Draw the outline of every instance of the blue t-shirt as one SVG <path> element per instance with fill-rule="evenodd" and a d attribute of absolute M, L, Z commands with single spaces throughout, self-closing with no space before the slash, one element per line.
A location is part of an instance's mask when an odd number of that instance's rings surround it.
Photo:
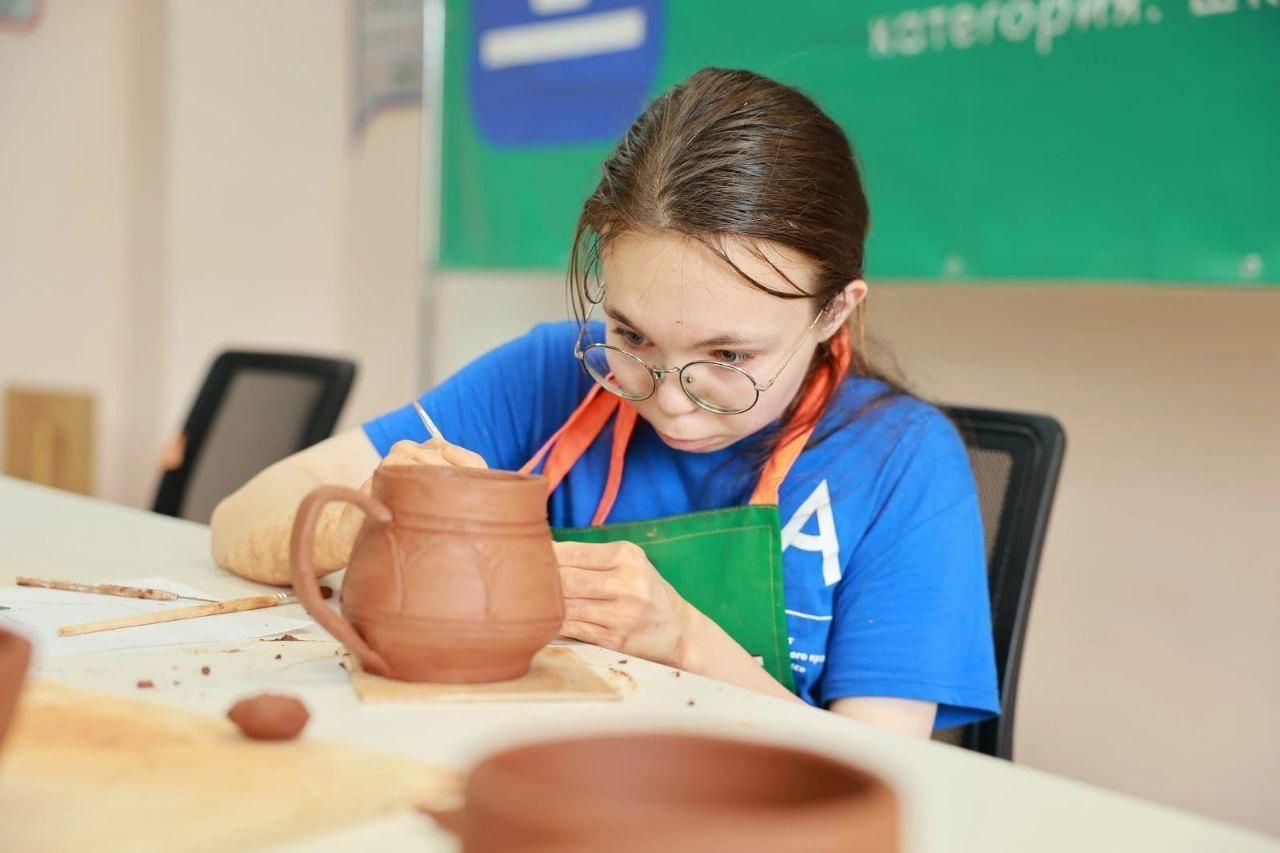
<path fill-rule="evenodd" d="M 937 728 L 966 724 L 999 712 L 981 517 L 966 450 L 956 430 L 940 411 L 912 397 L 895 397 L 859 416 L 802 453 L 780 488 L 779 507 L 783 528 L 784 592 L 793 670 L 799 697 L 822 708 L 843 697 L 878 696 L 937 702 Z M 479 453 L 492 468 L 518 469 L 565 421 L 593 384 L 572 354 L 579 327 L 573 323 L 544 324 L 478 359 L 419 399 L 450 441 Z M 751 438 L 710 454 L 671 450 L 641 418 L 628 445 L 624 476 L 609 522 L 642 520 L 746 504 L 757 479 Z M 553 526 L 589 526 L 608 471 L 612 431 L 606 427 L 548 501 Z M 365 423 L 365 432 L 382 456 L 399 440 L 425 441 L 428 435 L 411 405 Z M 821 437 L 885 389 L 878 380 L 846 379 L 816 429 Z"/>

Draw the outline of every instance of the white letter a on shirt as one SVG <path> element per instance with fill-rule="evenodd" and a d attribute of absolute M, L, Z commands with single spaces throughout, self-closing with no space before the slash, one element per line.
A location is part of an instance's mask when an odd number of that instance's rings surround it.
<path fill-rule="evenodd" d="M 841 577 L 839 546 L 827 481 L 823 479 L 781 530 L 781 540 L 783 552 L 793 546 L 806 551 L 822 553 L 824 582 L 828 587 L 838 582 Z M 816 515 L 818 530 L 816 534 L 802 532 L 810 518 Z"/>

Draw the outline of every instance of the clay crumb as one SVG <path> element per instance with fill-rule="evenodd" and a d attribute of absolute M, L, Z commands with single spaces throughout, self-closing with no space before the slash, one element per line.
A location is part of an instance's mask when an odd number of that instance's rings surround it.
<path fill-rule="evenodd" d="M 687 706 L 690 707 L 695 707 L 696 703 L 694 699 L 689 699 L 687 702 Z"/>
<path fill-rule="evenodd" d="M 339 660 L 338 665 L 342 669 L 346 670 L 346 666 L 345 662 Z"/>
<path fill-rule="evenodd" d="M 282 658 L 282 654 L 278 653 L 274 656 L 275 661 L 276 660 L 281 660 Z"/>
<path fill-rule="evenodd" d="M 177 680 L 174 680 L 173 683 L 174 686 L 180 686 L 181 682 Z"/>
<path fill-rule="evenodd" d="M 149 679 L 137 680 L 136 687 L 139 689 L 149 689 L 154 687 L 154 682 Z"/>
<path fill-rule="evenodd" d="M 634 678 L 627 672 L 611 666 L 612 667 L 608 667 L 608 672 L 614 675 L 621 682 L 625 682 L 629 687 L 634 688 L 635 684 Z"/>
<path fill-rule="evenodd" d="M 201 667 L 201 674 L 205 676 L 209 675 L 211 671 L 210 667 L 206 665 Z"/>
<path fill-rule="evenodd" d="M 618 664 L 627 664 L 630 660 L 626 658 L 622 658 L 617 661 Z"/>
<path fill-rule="evenodd" d="M 679 678 L 682 676 L 682 671 L 678 670 L 674 670 L 673 673 L 674 677 Z"/>
<path fill-rule="evenodd" d="M 233 648 L 235 649 L 223 650 L 222 649 L 222 653 L 230 654 L 237 653 L 241 652 L 243 650 L 239 648 Z"/>
<path fill-rule="evenodd" d="M 268 639 L 267 642 L 300 642 L 299 638 L 289 633 L 287 633 L 277 637 Z"/>

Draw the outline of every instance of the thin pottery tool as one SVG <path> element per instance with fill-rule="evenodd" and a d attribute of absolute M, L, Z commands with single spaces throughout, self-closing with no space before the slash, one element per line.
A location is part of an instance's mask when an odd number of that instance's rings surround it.
<path fill-rule="evenodd" d="M 58 631 L 58 636 L 71 636 L 129 627 L 133 627 L 278 606 L 297 602 L 293 593 L 282 593 L 259 595 L 191 607 L 162 611 L 62 627 Z M 332 590 L 327 587 L 321 587 L 323 597 L 332 596 Z"/>
<path fill-rule="evenodd" d="M 441 432 L 421 405 L 419 401 L 415 399 L 413 403 L 416 412 L 432 438 L 444 441 L 446 440 Z"/>
<path fill-rule="evenodd" d="M 218 600 L 199 596 L 183 595 L 160 589 L 131 587 L 113 584 L 90 584 L 68 581 L 20 576 L 16 580 L 17 585 L 22 586 L 108 595 L 152 600 L 169 601 L 183 599 L 214 602 Z"/>

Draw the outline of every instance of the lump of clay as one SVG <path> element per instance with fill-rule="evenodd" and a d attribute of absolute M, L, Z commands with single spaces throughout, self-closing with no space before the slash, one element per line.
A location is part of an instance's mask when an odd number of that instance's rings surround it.
<path fill-rule="evenodd" d="M 295 697 L 265 693 L 238 701 L 229 711 L 227 715 L 247 737 L 260 740 L 286 740 L 294 738 L 303 730 L 309 719 L 309 713 L 305 705 Z"/>

